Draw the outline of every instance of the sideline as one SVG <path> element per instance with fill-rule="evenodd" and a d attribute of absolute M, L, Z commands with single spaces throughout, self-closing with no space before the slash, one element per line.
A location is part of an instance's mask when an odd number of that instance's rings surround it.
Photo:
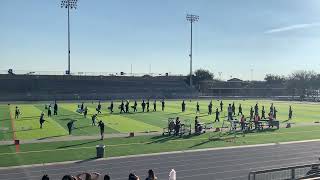
<path fill-rule="evenodd" d="M 215 151 L 217 150 L 236 149 L 247 148 L 258 147 L 277 146 L 277 145 L 298 144 L 302 143 L 315 142 L 320 142 L 320 139 L 314 139 L 312 140 L 306 140 L 298 141 L 284 142 L 272 143 L 260 144 L 250 145 L 234 146 L 226 147 L 208 148 L 202 149 L 188 150 L 184 150 L 167 152 L 153 153 L 145 154 L 131 155 L 114 157 L 102 158 L 94 160 L 94 161 L 113 160 L 129 158 L 140 157 L 147 157 L 161 155 L 181 154 L 185 153 L 198 152 Z M 0 170 L 4 170 L 22 168 L 37 167 L 55 165 L 61 165 L 81 162 L 84 160 L 77 160 L 73 161 L 56 162 L 50 163 L 35 164 L 27 165 L 16 166 L 4 167 L 0 167 Z"/>

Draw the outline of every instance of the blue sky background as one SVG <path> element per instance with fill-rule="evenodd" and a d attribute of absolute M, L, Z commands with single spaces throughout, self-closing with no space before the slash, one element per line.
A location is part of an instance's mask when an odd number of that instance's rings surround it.
<path fill-rule="evenodd" d="M 77 10 L 71 12 L 71 71 L 100 72 L 129 72 L 132 63 L 134 73 L 148 73 L 150 63 L 152 72 L 162 73 L 169 72 L 176 74 L 187 74 L 189 70 L 189 41 L 190 25 L 185 19 L 186 13 L 193 13 L 200 16 L 200 21 L 194 25 L 194 69 L 203 68 L 213 71 L 217 77 L 220 71 L 223 78 L 238 77 L 245 79 L 251 79 L 251 69 L 253 69 L 253 79 L 263 79 L 266 73 L 288 74 L 293 71 L 303 69 L 320 71 L 320 1 L 315 0 L 174 0 L 79 0 Z M 60 0 L 0 0 L 0 69 L 5 70 L 9 68 L 34 71 L 64 71 L 67 66 L 67 9 L 60 9 Z"/>

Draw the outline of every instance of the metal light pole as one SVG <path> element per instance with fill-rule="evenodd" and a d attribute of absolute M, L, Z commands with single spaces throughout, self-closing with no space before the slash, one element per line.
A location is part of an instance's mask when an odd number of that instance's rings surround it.
<path fill-rule="evenodd" d="M 79 0 L 62 0 L 61 3 L 61 8 L 66 8 L 68 9 L 67 13 L 68 11 L 68 71 L 67 69 L 66 74 L 70 75 L 71 74 L 70 67 L 70 22 L 69 13 L 70 9 L 76 9 L 77 7 L 77 1 Z"/>
<path fill-rule="evenodd" d="M 192 86 L 192 34 L 193 36 L 192 29 L 193 31 L 192 27 L 193 23 L 198 21 L 199 20 L 199 16 L 190 14 L 187 14 L 186 18 L 188 22 L 189 21 L 191 25 L 191 34 L 190 49 L 190 55 L 189 53 L 190 61 L 190 86 Z"/>

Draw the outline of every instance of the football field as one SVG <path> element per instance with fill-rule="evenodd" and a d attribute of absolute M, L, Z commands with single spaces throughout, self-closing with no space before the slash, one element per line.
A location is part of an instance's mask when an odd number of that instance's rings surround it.
<path fill-rule="evenodd" d="M 17 104 L 1 104 L 0 107 L 0 140 L 14 140 L 12 139 L 26 140 L 49 139 L 53 137 L 59 137 L 68 136 L 67 123 L 71 120 L 76 120 L 74 129 L 71 136 L 91 136 L 99 134 L 99 127 L 91 125 L 91 116 L 96 113 L 97 101 L 86 101 L 83 105 L 88 107 L 88 114 L 86 118 L 81 114 L 76 111 L 78 106 L 82 102 L 74 103 L 58 102 L 58 116 L 47 117 L 47 111 L 44 106 L 54 102 L 29 103 Z M 118 107 L 121 103 L 118 101 L 114 102 L 114 113 L 111 114 L 108 109 L 111 103 L 106 101 L 102 102 L 102 113 L 98 115 L 98 120 L 102 120 L 106 126 L 105 133 L 110 134 L 136 132 L 134 133 L 157 132 L 161 133 L 163 128 L 167 126 L 167 122 L 168 118 L 174 118 L 178 116 L 184 123 L 193 125 L 195 116 L 199 116 L 200 122 L 214 122 L 215 116 L 215 109 L 219 107 L 220 100 L 213 100 L 213 111 L 212 115 L 208 115 L 208 105 L 211 100 L 198 100 L 186 101 L 186 111 L 181 113 L 181 106 L 182 100 L 178 100 L 166 101 L 164 111 L 161 110 L 161 102 L 157 100 L 157 111 L 153 112 L 153 101 L 150 99 L 150 112 L 142 112 L 141 104 L 138 100 L 138 112 L 133 112 L 133 109 L 130 107 L 130 113 L 124 113 L 120 114 Z M 261 115 L 261 107 L 265 105 L 266 115 L 269 111 L 269 108 L 272 102 L 277 110 L 277 118 L 283 126 L 288 122 L 288 115 L 289 105 L 291 105 L 293 110 L 293 119 L 289 121 L 295 124 L 292 126 L 314 126 L 320 119 L 320 104 L 316 103 L 300 102 L 291 102 L 264 100 L 223 100 L 224 107 L 224 111 L 220 113 L 220 123 L 215 123 L 213 127 L 221 127 L 223 119 L 225 119 L 228 104 L 234 101 L 237 115 L 239 103 L 242 105 L 244 116 L 249 117 L 250 107 L 258 103 L 259 107 L 259 112 Z M 39 126 L 39 119 L 41 112 L 45 113 L 45 122 L 42 130 Z M 18 106 L 21 112 L 19 119 L 14 118 L 15 107 Z M 196 103 L 199 102 L 200 108 L 200 113 L 196 114 Z M 130 106 L 133 105 L 133 101 L 130 101 Z"/>

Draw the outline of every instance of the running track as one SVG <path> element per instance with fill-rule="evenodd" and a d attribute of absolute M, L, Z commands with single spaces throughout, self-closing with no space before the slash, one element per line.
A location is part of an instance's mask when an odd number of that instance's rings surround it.
<path fill-rule="evenodd" d="M 167 180 L 169 172 L 173 167 L 177 172 L 177 179 L 182 180 L 213 180 L 217 179 L 226 180 L 238 180 L 247 179 L 249 171 L 302 164 L 314 163 L 318 161 L 320 150 L 320 142 L 317 141 L 313 142 L 306 142 L 290 144 L 283 144 L 254 147 L 248 147 L 192 152 L 156 155 L 148 156 L 122 158 L 118 159 L 100 160 L 95 161 L 91 160 L 68 164 L 21 168 L 9 169 L 4 169 L 0 170 L 0 179 L 15 180 L 34 180 L 41 179 L 42 174 L 49 174 L 50 179 L 61 179 L 62 176 L 70 173 L 74 175 L 81 172 L 92 172 L 109 173 L 112 180 L 126 180 L 130 171 L 134 171 L 142 180 L 144 179 L 148 169 L 152 168 L 156 173 L 159 180 Z"/>

